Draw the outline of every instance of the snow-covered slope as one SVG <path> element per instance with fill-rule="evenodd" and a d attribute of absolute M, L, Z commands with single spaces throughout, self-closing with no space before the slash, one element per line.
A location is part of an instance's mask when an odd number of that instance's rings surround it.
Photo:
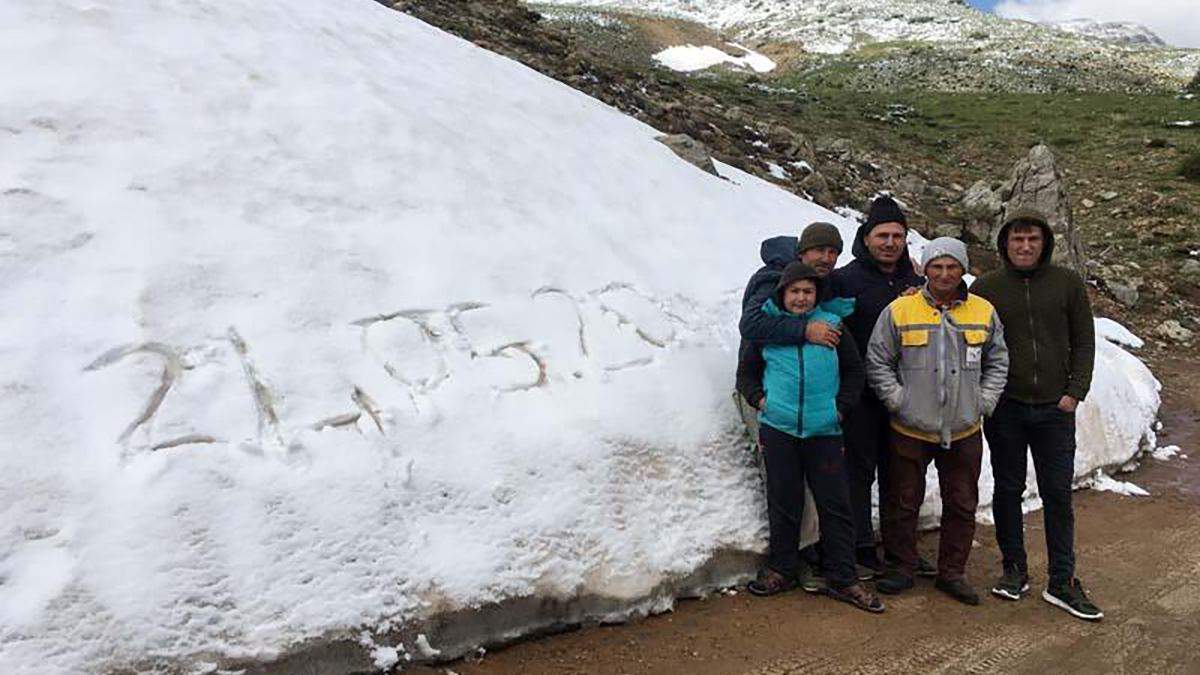
<path fill-rule="evenodd" d="M 819 218 L 838 222 L 848 236 L 855 224 L 726 166 L 727 182 L 699 171 L 653 140 L 655 131 L 528 69 L 368 1 L 264 0 L 134 3 L 117 0 L 14 0 L 0 5 L 0 304 L 7 318 L 0 344 L 0 673 L 66 673 L 161 666 L 206 672 L 206 663 L 271 658 L 317 639 L 376 639 L 422 619 L 517 598 L 604 598 L 615 616 L 634 611 L 723 551 L 762 551 L 765 530 L 758 480 L 731 403 L 738 297 L 762 239 Z M 1153 380 L 1137 360 L 1108 346 L 1100 355 L 1098 391 L 1085 407 L 1081 465 L 1128 458 L 1155 415 Z M 381 644 L 374 661 L 385 666 L 414 644 Z M 1115 362 L 1143 385 L 1137 390 L 1116 379 Z"/>

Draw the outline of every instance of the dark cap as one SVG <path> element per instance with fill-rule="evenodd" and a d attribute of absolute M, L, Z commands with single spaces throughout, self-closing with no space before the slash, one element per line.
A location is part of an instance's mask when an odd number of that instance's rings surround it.
<path fill-rule="evenodd" d="M 822 246 L 828 246 L 834 248 L 840 254 L 843 250 L 843 240 L 837 227 L 827 222 L 813 222 L 804 229 L 799 240 L 797 255 L 809 249 Z"/>

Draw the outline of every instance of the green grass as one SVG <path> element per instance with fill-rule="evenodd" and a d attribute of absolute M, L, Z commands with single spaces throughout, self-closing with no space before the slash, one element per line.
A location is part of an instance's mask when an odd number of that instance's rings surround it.
<path fill-rule="evenodd" d="M 1184 159 L 1179 168 L 1178 174 L 1188 180 L 1200 182 L 1200 151 L 1193 151 Z"/>

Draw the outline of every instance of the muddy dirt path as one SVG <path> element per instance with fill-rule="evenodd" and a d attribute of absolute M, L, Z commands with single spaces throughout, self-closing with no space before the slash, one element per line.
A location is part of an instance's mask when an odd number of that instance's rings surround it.
<path fill-rule="evenodd" d="M 916 590 L 888 600 L 888 612 L 878 617 L 799 591 L 764 600 L 744 593 L 680 603 L 674 612 L 620 626 L 594 627 L 524 643 L 486 655 L 482 660 L 414 670 L 425 675 L 451 670 L 460 675 L 494 675 L 583 673 L 733 675 L 936 673 L 1200 673 L 1200 365 L 1188 359 L 1169 359 L 1152 365 L 1165 386 L 1160 445 L 1178 444 L 1189 457 L 1162 462 L 1149 459 L 1135 472 L 1120 476 L 1150 491 L 1152 496 L 1136 498 L 1089 491 L 1076 492 L 1078 573 L 1107 618 L 1098 625 L 1076 620 L 1040 599 L 1045 580 L 1045 550 L 1040 512 L 1025 519 L 1033 587 L 1030 595 L 1015 604 L 986 595 L 980 607 L 964 607 L 936 591 L 929 580 L 919 580 Z M 986 591 L 998 570 L 999 558 L 992 528 L 980 526 L 968 574 L 980 591 Z M 935 558 L 936 532 L 922 539 L 922 553 Z"/>

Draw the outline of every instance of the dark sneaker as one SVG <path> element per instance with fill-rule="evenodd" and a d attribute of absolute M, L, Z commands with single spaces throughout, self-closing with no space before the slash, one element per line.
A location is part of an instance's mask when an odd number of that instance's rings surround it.
<path fill-rule="evenodd" d="M 834 599 L 851 604 L 858 608 L 871 613 L 882 613 L 885 609 L 883 602 L 874 594 L 870 592 L 860 583 L 855 583 L 840 589 L 829 587 L 827 594 Z"/>
<path fill-rule="evenodd" d="M 918 556 L 914 572 L 916 576 L 927 578 L 936 578 L 938 574 L 937 568 L 922 556 Z"/>
<path fill-rule="evenodd" d="M 874 546 L 859 548 L 856 553 L 857 570 L 859 580 L 869 580 L 881 574 L 884 570 L 884 566 L 878 557 Z"/>
<path fill-rule="evenodd" d="M 998 597 L 1014 601 L 1020 600 L 1024 593 L 1029 591 L 1029 576 L 1016 567 L 1005 568 L 1003 575 L 996 581 L 991 590 L 992 594 Z"/>
<path fill-rule="evenodd" d="M 949 580 L 938 578 L 935 583 L 935 587 L 948 595 L 961 602 L 968 605 L 980 605 L 980 599 L 978 593 L 963 579 Z"/>
<path fill-rule="evenodd" d="M 747 590 L 752 594 L 758 596 L 769 596 L 792 590 L 797 586 L 796 580 L 768 568 L 759 573 L 758 577 L 747 584 Z"/>
<path fill-rule="evenodd" d="M 876 578 L 876 589 L 881 593 L 892 595 L 898 594 L 914 586 L 914 582 L 913 577 L 905 574 L 897 570 L 888 570 L 882 575 Z"/>
<path fill-rule="evenodd" d="M 1092 621 L 1099 621 L 1104 617 L 1103 612 L 1088 599 L 1082 586 L 1078 579 L 1072 579 L 1068 584 L 1047 587 L 1041 596 L 1049 603 L 1066 611 L 1077 618 Z"/>

